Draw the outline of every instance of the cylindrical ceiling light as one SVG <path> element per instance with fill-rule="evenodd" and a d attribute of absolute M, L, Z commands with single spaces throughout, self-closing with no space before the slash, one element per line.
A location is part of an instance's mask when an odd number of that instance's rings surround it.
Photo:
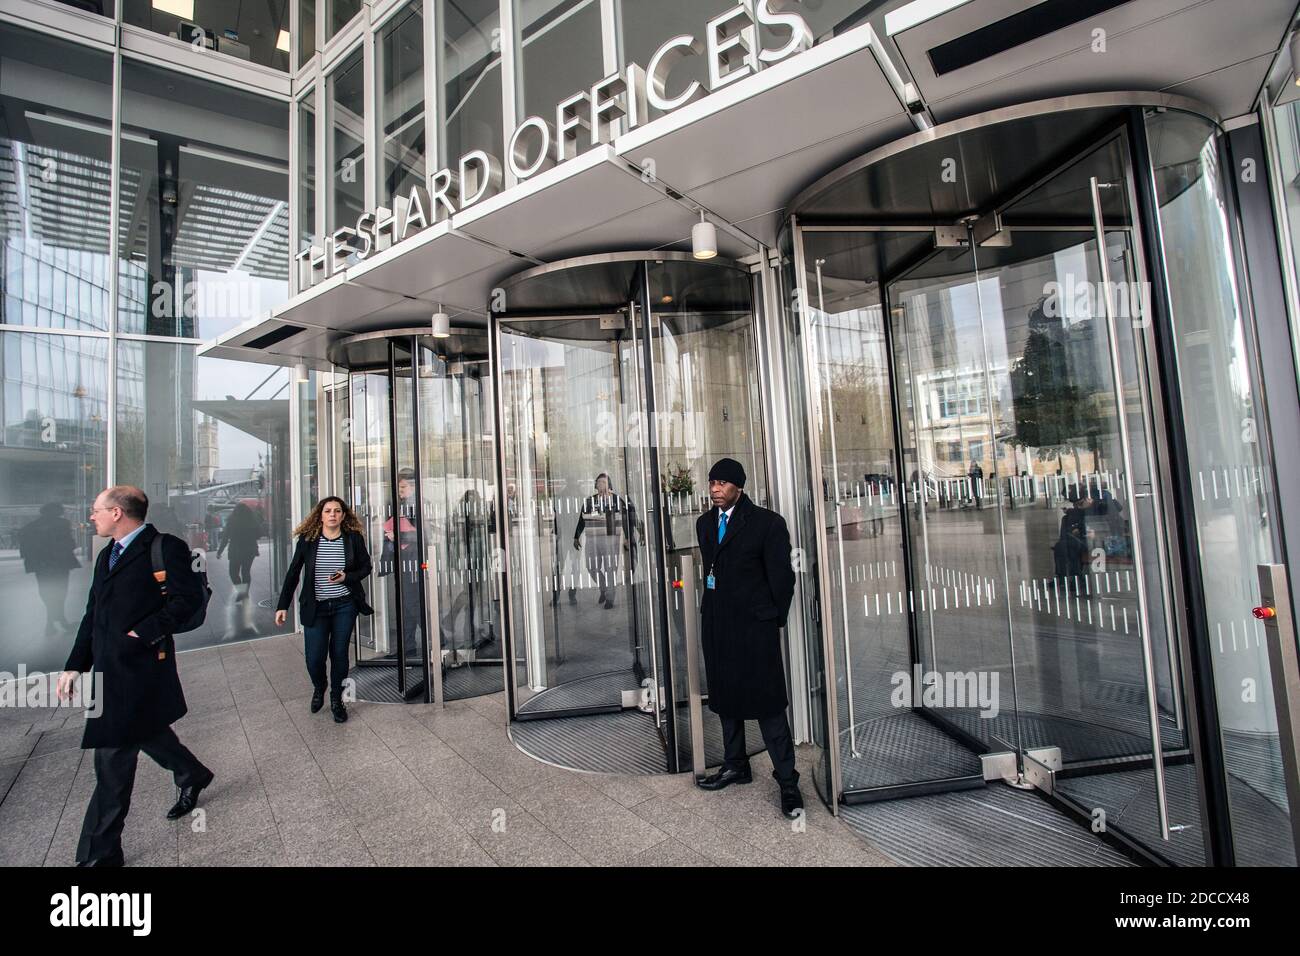
<path fill-rule="evenodd" d="M 444 312 L 441 304 L 439 304 L 438 310 L 433 314 L 431 322 L 431 333 L 434 338 L 447 338 L 450 334 L 450 319 L 448 314 Z"/>
<path fill-rule="evenodd" d="M 700 222 L 695 224 L 692 229 L 692 248 L 693 256 L 697 259 L 711 259 L 717 255 L 717 243 L 716 230 L 713 224 L 706 221 L 704 210 L 700 209 Z"/>
<path fill-rule="evenodd" d="M 294 365 L 294 379 L 296 383 L 303 384 L 309 382 L 309 374 L 306 364 L 301 362 Z"/>

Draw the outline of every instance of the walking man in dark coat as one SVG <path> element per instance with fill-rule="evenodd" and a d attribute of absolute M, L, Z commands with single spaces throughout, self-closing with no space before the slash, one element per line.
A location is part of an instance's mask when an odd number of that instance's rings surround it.
<path fill-rule="evenodd" d="M 710 708 L 720 716 L 726 755 L 721 770 L 698 781 L 700 788 L 716 791 L 734 783 L 752 782 L 745 737 L 745 720 L 757 720 L 780 788 L 782 812 L 789 818 L 797 817 L 802 808 L 792 737 L 787 717 L 786 679 L 779 636 L 789 611 L 795 585 L 789 534 L 783 517 L 757 505 L 743 492 L 746 476 L 741 463 L 725 457 L 714 464 L 709 474 L 709 492 L 714 507 L 697 519 L 696 530 L 706 580 L 701 601 L 702 635 Z"/>
<path fill-rule="evenodd" d="M 144 522 L 149 502 L 143 491 L 131 486 L 114 486 L 99 494 L 90 515 L 97 534 L 113 540 L 98 556 L 85 614 L 59 684 L 59 697 L 68 698 L 77 675 L 95 668 L 103 682 L 98 716 L 87 717 L 81 748 L 94 750 L 96 785 L 85 815 L 76 858 L 80 866 L 120 866 L 123 862 L 121 835 L 130 804 L 139 751 L 172 772 L 181 795 L 166 817 L 177 820 L 194 809 L 200 792 L 212 782 L 214 776 L 179 740 L 169 726 L 186 714 L 186 706 L 177 670 L 173 629 L 196 613 L 204 601 L 201 580 L 192 567 L 187 543 L 169 535 L 163 538 L 162 555 L 166 576 L 166 597 L 155 577 L 150 552 L 157 530 Z"/>

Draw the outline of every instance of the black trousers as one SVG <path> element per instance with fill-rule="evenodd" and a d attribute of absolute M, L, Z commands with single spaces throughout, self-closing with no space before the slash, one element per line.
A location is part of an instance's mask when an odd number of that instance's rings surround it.
<path fill-rule="evenodd" d="M 137 765 L 138 755 L 142 751 L 162 767 L 172 772 L 177 787 L 190 786 L 206 778 L 210 772 L 181 742 L 169 727 L 143 743 L 133 746 L 95 748 L 94 755 L 96 785 L 86 812 L 75 858 L 79 862 L 121 857 L 121 836 L 129 810 Z"/>
<path fill-rule="evenodd" d="M 795 769 L 795 756 L 792 737 L 785 710 L 777 714 L 757 721 L 767 750 L 774 767 L 774 776 L 783 785 L 797 783 L 799 775 Z M 720 717 L 724 741 L 724 766 L 736 770 L 748 769 L 748 759 L 744 720 Z"/>

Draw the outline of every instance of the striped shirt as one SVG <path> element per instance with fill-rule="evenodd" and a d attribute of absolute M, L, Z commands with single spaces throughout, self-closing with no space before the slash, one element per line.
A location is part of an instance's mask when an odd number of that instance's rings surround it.
<path fill-rule="evenodd" d="M 315 598 L 320 601 L 343 597 L 349 594 L 348 588 L 345 582 L 332 583 L 328 580 L 331 574 L 343 571 L 345 567 L 345 552 L 343 535 L 331 541 L 322 534 L 317 540 L 315 570 Z"/>

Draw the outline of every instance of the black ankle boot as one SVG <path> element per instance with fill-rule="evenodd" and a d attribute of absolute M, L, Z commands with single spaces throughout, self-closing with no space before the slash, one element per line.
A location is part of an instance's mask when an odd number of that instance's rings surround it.
<path fill-rule="evenodd" d="M 348 714 L 341 697 L 331 697 L 331 707 L 333 718 L 336 723 L 341 723 L 346 722 L 348 718 Z"/>
<path fill-rule="evenodd" d="M 313 693 L 310 705 L 310 712 L 314 714 L 320 711 L 324 704 L 325 688 L 316 688 Z"/>

